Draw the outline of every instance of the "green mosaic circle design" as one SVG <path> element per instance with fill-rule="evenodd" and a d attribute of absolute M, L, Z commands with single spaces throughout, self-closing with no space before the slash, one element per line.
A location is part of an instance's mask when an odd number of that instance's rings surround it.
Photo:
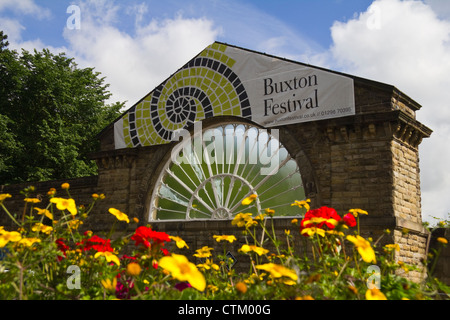
<path fill-rule="evenodd" d="M 242 117 L 251 120 L 251 114 L 250 103 L 244 86 L 237 75 L 231 69 L 235 61 L 224 54 L 226 46 L 214 44 L 206 49 L 153 91 L 139 103 L 132 108 L 123 118 L 123 123 L 125 142 L 128 147 L 156 145 L 171 142 L 173 131 L 191 126 L 194 122 L 218 115 L 230 115 Z"/>

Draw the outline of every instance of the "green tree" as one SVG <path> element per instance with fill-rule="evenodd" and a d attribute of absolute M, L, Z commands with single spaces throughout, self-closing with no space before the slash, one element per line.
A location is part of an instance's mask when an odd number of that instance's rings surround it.
<path fill-rule="evenodd" d="M 119 116 L 123 103 L 117 103 L 110 105 L 104 102 L 111 96 L 104 78 L 92 68 L 79 69 L 73 58 L 69 58 L 64 54 L 53 55 L 49 50 L 29 52 L 23 49 L 21 54 L 8 48 L 7 36 L 0 30 L 0 185 L 25 181 L 37 181 L 78 177 L 96 174 L 96 164 L 88 158 L 90 153 L 97 150 L 98 146 L 96 135 L 107 125 Z"/>

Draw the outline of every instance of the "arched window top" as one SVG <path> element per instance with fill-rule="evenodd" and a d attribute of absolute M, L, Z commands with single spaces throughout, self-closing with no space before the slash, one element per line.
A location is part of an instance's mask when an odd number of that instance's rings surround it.
<path fill-rule="evenodd" d="M 180 141 L 172 150 L 171 157 L 164 166 L 154 188 L 150 205 L 149 220 L 231 219 L 241 211 L 255 215 L 268 208 L 275 210 L 275 215 L 284 216 L 294 215 L 291 206 L 294 200 L 303 199 L 305 195 L 298 164 L 279 141 L 278 130 L 274 129 L 270 131 L 243 122 L 241 123 L 222 123 L 195 130 L 193 134 L 185 130 L 181 136 Z M 251 195 L 256 195 L 256 199 L 249 205 L 243 205 L 242 200 Z"/>

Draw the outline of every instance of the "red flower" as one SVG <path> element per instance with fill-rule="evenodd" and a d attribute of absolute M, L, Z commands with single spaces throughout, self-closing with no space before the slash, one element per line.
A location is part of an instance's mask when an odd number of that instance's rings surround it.
<path fill-rule="evenodd" d="M 348 226 L 351 227 L 357 226 L 356 225 L 357 223 L 355 218 L 353 214 L 349 213 L 347 213 L 343 218 L 344 223 Z"/>
<path fill-rule="evenodd" d="M 55 241 L 57 247 L 66 257 L 66 251 L 70 249 L 70 247 L 65 244 L 63 240 L 65 240 L 62 238 L 60 238 Z M 58 260 L 61 261 L 62 259 L 62 257 L 61 256 L 57 256 Z"/>
<path fill-rule="evenodd" d="M 141 226 L 136 229 L 136 230 L 131 239 L 135 241 L 135 245 L 137 246 L 142 243 L 147 248 L 151 246 L 151 240 L 155 243 L 161 244 L 165 244 L 163 243 L 171 241 L 168 234 L 161 232 L 154 231 L 150 228 L 145 226 Z"/>
<path fill-rule="evenodd" d="M 110 239 L 104 239 L 96 235 L 92 235 L 89 239 L 84 239 L 76 245 L 81 246 L 84 251 L 89 251 L 87 250 L 93 249 L 99 252 L 113 252 L 114 250 L 111 246 Z"/>
<path fill-rule="evenodd" d="M 324 206 L 320 208 L 307 211 L 305 215 L 300 224 L 300 231 L 306 228 L 311 228 L 313 227 L 317 228 L 324 229 L 324 226 L 331 230 L 335 228 L 337 222 L 341 221 L 341 217 L 337 213 L 335 209 Z"/>

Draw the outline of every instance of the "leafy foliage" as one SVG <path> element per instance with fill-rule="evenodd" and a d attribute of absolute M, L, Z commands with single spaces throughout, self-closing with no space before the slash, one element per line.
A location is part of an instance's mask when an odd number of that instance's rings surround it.
<path fill-rule="evenodd" d="M 88 159 L 88 154 L 98 149 L 98 142 L 95 137 L 102 129 L 117 117 L 123 104 L 104 105 L 111 94 L 107 91 L 108 86 L 98 72 L 91 68 L 80 69 L 74 61 L 63 53 L 56 55 L 47 50 L 30 52 L 22 50 L 21 54 L 8 48 L 7 36 L 0 31 L 0 184 L 27 181 L 37 181 L 85 176 L 95 174 L 96 168 L 94 162 Z"/>

